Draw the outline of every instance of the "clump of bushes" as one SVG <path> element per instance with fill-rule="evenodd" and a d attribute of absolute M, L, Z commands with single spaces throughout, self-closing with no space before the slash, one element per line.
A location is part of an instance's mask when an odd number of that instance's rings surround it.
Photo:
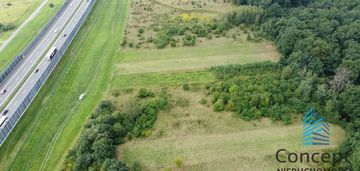
<path fill-rule="evenodd" d="M 188 35 L 184 37 L 183 40 L 183 45 L 186 46 L 194 46 L 196 41 L 196 38 L 197 37 Z"/>
<path fill-rule="evenodd" d="M 156 98 L 146 99 L 137 99 L 131 107 L 133 109 L 126 112 L 117 111 L 112 103 L 108 101 L 103 101 L 94 113 L 90 116 L 89 120 L 85 126 L 76 145 L 69 152 L 63 165 L 63 170 L 119 170 L 126 171 L 130 169 L 122 162 L 116 159 L 116 150 L 115 146 L 122 143 L 127 139 L 131 139 L 133 137 L 147 136 L 151 134 L 150 130 L 153 126 L 158 114 L 159 110 L 165 110 L 169 107 L 167 96 L 163 93 Z M 147 97 L 150 91 L 144 91 L 146 95 Z M 139 168 L 137 165 L 133 170 Z"/>
<path fill-rule="evenodd" d="M 7 24 L 4 24 L 0 23 L 0 32 L 6 32 L 14 29 L 15 27 L 15 25 L 11 23 Z"/>
<path fill-rule="evenodd" d="M 326 91 L 322 91 L 322 85 L 327 84 L 310 73 L 302 71 L 297 72 L 293 72 L 292 76 L 286 79 L 282 76 L 281 68 L 277 64 L 267 62 L 257 63 L 245 65 L 233 65 L 213 67 L 211 70 L 219 81 L 206 86 L 207 91 L 212 97 L 213 110 L 218 112 L 226 110 L 235 112 L 243 119 L 247 120 L 258 119 L 262 117 L 268 117 L 275 121 L 281 121 L 285 124 L 291 124 L 291 119 L 293 114 L 304 113 L 311 107 L 315 106 L 320 113 L 325 110 L 316 100 L 326 95 Z M 295 92 L 301 92 L 299 95 Z"/>
<path fill-rule="evenodd" d="M 138 92 L 138 97 L 141 98 L 153 97 L 156 95 L 154 93 L 149 90 L 145 89 L 146 88 L 141 88 Z"/>

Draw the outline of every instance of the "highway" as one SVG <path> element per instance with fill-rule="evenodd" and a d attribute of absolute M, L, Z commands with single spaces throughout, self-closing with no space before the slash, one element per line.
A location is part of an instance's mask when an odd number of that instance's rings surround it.
<path fill-rule="evenodd" d="M 89 8 L 93 6 L 95 0 L 69 0 L 70 2 L 63 14 L 58 17 L 57 21 L 50 27 L 45 35 L 37 44 L 29 54 L 9 76 L 5 81 L 1 88 L 6 90 L 5 94 L 0 95 L 0 106 L 2 110 L 0 114 L 0 131 L 0 145 L 3 143 L 17 122 L 21 117 L 23 113 L 36 95 L 41 87 L 57 64 L 60 59 L 77 32 L 79 28 L 84 20 L 84 16 L 89 13 Z M 50 60 L 45 56 L 51 47 L 56 47 L 58 51 L 54 54 L 54 59 Z M 7 121 L 2 122 L 6 117 Z"/>
<path fill-rule="evenodd" d="M 6 92 L 0 95 L 0 107 L 2 107 L 5 103 L 13 94 L 22 81 L 28 74 L 32 68 L 38 61 L 42 56 L 42 54 L 46 53 L 48 48 L 56 38 L 56 37 L 60 35 L 60 31 L 64 28 L 67 22 L 75 12 L 81 1 L 74 0 L 71 5 L 69 5 L 62 15 L 58 19 L 45 35 L 34 48 L 30 54 L 24 58 L 24 59 L 14 71 L 10 75 L 0 87 L 1 91 L 6 90 Z"/>

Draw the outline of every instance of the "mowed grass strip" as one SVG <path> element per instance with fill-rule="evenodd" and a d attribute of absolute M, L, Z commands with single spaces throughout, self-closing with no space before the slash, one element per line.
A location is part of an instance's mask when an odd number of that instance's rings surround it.
<path fill-rule="evenodd" d="M 53 8 L 48 7 L 50 6 L 44 6 L 39 14 L 24 27 L 14 38 L 6 47 L 3 51 L 0 52 L 0 71 L 6 67 L 17 54 L 19 54 L 38 33 L 40 30 L 42 28 L 48 23 L 51 18 L 58 10 L 64 2 L 63 0 L 52 0 L 51 2 L 56 6 Z M 1 40 L 7 36 L 5 35 L 0 35 L 0 40 Z M 3 34 L 5 34 L 9 35 L 10 33 L 11 32 L 7 32 Z"/>
<path fill-rule="evenodd" d="M 214 75 L 211 72 L 207 71 L 189 71 L 185 72 L 163 73 L 134 74 L 126 75 L 115 75 L 113 79 L 112 85 L 112 89 L 124 88 L 135 87 L 151 86 L 156 85 L 176 85 L 186 83 L 204 83 L 214 81 L 215 79 Z"/>
<path fill-rule="evenodd" d="M 138 161 L 151 170 L 155 170 L 159 168 L 168 168 L 175 167 L 175 159 L 182 159 L 184 166 L 195 166 L 204 163 L 204 167 L 214 161 L 229 161 L 243 158 L 250 159 L 249 164 L 245 164 L 236 169 L 245 170 L 250 165 L 258 166 L 256 167 L 261 170 L 271 167 L 275 170 L 278 165 L 273 157 L 278 149 L 284 148 L 291 151 L 312 151 L 316 149 L 308 148 L 302 146 L 302 123 L 287 126 L 275 125 L 269 128 L 263 128 L 259 127 L 258 129 L 235 132 L 236 133 L 213 134 L 191 135 L 173 138 L 169 138 L 152 140 L 138 140 L 129 142 L 119 147 L 119 156 L 128 163 Z M 335 147 L 344 140 L 345 132 L 339 126 L 331 125 L 331 140 L 331 148 Z M 267 162 L 262 163 L 266 156 L 270 156 L 273 164 L 267 165 L 263 165 Z M 236 167 L 229 169 L 233 171 Z M 324 147 L 319 147 L 318 151 Z M 225 168 L 230 166 L 223 165 Z"/>
<path fill-rule="evenodd" d="M 232 63 L 241 64 L 263 61 L 276 61 L 278 58 L 278 54 L 274 46 L 267 42 L 246 42 L 242 43 L 228 43 L 213 45 L 202 47 L 189 47 L 171 48 L 160 50 L 142 50 L 138 49 L 134 50 L 126 50 L 121 53 L 122 58 L 117 59 L 115 75 L 120 75 L 155 72 L 162 72 L 201 69 L 208 68 L 215 65 L 234 64 Z"/>
<path fill-rule="evenodd" d="M 98 0 L 90 16 L 90 20 L 88 20 L 75 39 L 56 69 L 35 100 L 18 124 L 6 142 L 0 149 L 0 170 L 60 170 L 62 164 L 68 150 L 74 145 L 86 119 L 98 104 L 109 87 L 111 76 L 113 70 L 112 66 L 113 56 L 116 56 L 117 50 L 120 45 L 125 25 L 128 5 L 128 1 L 108 0 Z M 80 103 L 78 101 L 79 94 L 87 92 L 86 99 Z"/>

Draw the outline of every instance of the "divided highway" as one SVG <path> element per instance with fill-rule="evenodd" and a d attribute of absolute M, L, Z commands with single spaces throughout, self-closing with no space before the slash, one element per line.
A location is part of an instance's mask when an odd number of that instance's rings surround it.
<path fill-rule="evenodd" d="M 70 18 L 75 12 L 81 1 L 75 1 L 70 4 L 64 12 L 53 25 L 53 26 L 49 28 L 47 33 L 44 36 L 33 49 L 29 54 L 29 56 L 26 56 L 24 60 L 17 67 L 8 77 L 0 87 L 1 88 L 0 97 L 0 107 L 2 107 L 15 91 L 15 90 L 20 84 L 25 77 L 30 72 L 32 68 L 41 58 L 44 53 L 46 53 L 48 48 L 56 38 L 56 37 L 60 35 L 60 30 L 65 26 L 67 22 Z"/>
<path fill-rule="evenodd" d="M 30 55 L 24 57 L 23 61 L 18 65 L 0 86 L 0 145 L 3 143 L 34 98 L 55 67 L 65 51 L 80 28 L 95 2 L 95 0 L 68 0 L 68 2 L 63 5 L 67 5 L 64 11 L 50 27 L 46 30 L 46 34 L 37 43 L 29 54 Z"/>

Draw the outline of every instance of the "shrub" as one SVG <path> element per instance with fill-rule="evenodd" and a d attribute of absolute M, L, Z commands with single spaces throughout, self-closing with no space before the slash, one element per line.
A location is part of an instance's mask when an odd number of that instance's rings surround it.
<path fill-rule="evenodd" d="M 177 158 L 176 160 L 175 158 L 175 165 L 179 168 L 183 166 L 183 160 L 181 158 Z"/>
<path fill-rule="evenodd" d="M 250 34 L 247 35 L 247 40 L 250 41 L 252 40 L 252 38 Z"/>
<path fill-rule="evenodd" d="M 203 105 L 205 105 L 207 102 L 208 101 L 204 98 L 202 98 L 199 103 Z"/>
<path fill-rule="evenodd" d="M 144 88 L 140 89 L 138 93 L 138 97 L 141 98 L 154 97 L 154 93 L 149 90 L 148 90 Z"/>
<path fill-rule="evenodd" d="M 54 8 L 56 6 L 52 3 L 50 3 L 49 6 L 50 8 Z"/>
<path fill-rule="evenodd" d="M 194 46 L 196 41 L 196 37 L 194 36 L 188 35 L 184 37 L 183 40 L 183 45 L 186 46 Z"/>
<path fill-rule="evenodd" d="M 1 31 L 5 32 L 11 30 L 15 28 L 15 25 L 11 23 L 4 25 L 0 23 L 0 27 Z"/>
<path fill-rule="evenodd" d="M 167 46 L 169 43 L 171 39 L 170 36 L 166 35 L 168 34 L 161 33 L 159 34 L 158 35 L 156 41 L 156 47 L 159 49 L 161 49 Z"/>
<path fill-rule="evenodd" d="M 219 112 L 224 110 L 224 103 L 222 99 L 218 100 L 217 100 L 214 104 L 213 108 L 215 112 Z"/>
<path fill-rule="evenodd" d="M 145 29 L 143 28 L 139 28 L 138 30 L 138 34 L 140 34 L 140 35 L 144 33 Z"/>
<path fill-rule="evenodd" d="M 190 88 L 189 84 L 183 84 L 183 90 L 186 91 L 190 90 Z"/>

